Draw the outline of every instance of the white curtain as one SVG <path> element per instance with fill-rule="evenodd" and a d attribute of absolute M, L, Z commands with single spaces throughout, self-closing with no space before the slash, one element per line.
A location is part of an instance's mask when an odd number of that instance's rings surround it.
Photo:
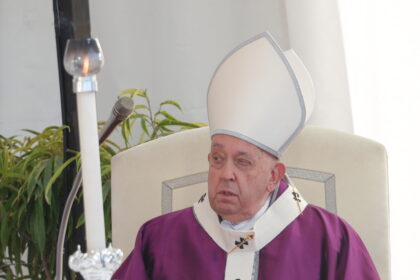
<path fill-rule="evenodd" d="M 420 18 L 420 2 L 405 0 L 398 1 L 384 0 L 365 1 L 359 0 L 345 1 L 341 0 L 339 4 L 342 17 L 344 40 L 346 52 L 353 111 L 355 133 L 379 141 L 386 146 L 389 158 L 389 169 L 391 220 L 391 268 L 393 279 L 418 279 L 420 274 L 419 258 L 420 246 L 420 207 L 417 199 L 420 195 L 420 190 L 416 176 L 419 172 L 420 140 L 419 128 L 420 88 L 420 38 L 419 34 Z"/>
<path fill-rule="evenodd" d="M 315 108 L 309 123 L 353 133 L 353 127 L 351 109 L 348 88 L 346 68 L 340 22 L 336 0 L 285 0 L 286 6 L 290 47 L 294 49 L 304 62 L 312 76 L 315 88 L 316 96 L 316 101 Z"/>

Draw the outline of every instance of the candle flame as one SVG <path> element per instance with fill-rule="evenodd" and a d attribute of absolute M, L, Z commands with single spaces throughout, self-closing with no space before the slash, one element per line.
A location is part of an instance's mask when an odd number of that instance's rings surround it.
<path fill-rule="evenodd" d="M 83 76 L 87 76 L 88 75 L 89 67 L 89 59 L 90 58 L 86 57 L 83 59 L 83 63 L 82 72 Z"/>

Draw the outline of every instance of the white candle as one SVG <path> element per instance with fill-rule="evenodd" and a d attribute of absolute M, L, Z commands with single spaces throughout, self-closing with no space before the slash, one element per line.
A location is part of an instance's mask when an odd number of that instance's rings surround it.
<path fill-rule="evenodd" d="M 101 178 L 99 149 L 97 125 L 96 107 L 95 92 L 82 92 L 77 94 L 77 103 L 80 147 L 81 154 L 84 203 L 85 222 L 87 246 L 88 252 L 92 250 L 100 251 L 106 247 L 103 205 L 103 200 Z"/>

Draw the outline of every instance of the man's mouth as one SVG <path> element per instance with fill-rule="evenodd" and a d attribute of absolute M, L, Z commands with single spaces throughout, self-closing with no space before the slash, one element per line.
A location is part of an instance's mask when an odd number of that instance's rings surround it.
<path fill-rule="evenodd" d="M 237 195 L 232 192 L 223 190 L 224 191 L 220 191 L 217 193 L 225 196 L 235 196 Z"/>

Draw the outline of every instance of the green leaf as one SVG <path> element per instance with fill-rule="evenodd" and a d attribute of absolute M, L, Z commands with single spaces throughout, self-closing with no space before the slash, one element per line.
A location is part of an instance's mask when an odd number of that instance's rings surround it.
<path fill-rule="evenodd" d="M 131 134 L 131 133 L 133 126 L 135 122 L 135 120 L 133 120 L 129 119 L 128 122 L 128 128 L 130 132 L 130 136 Z"/>
<path fill-rule="evenodd" d="M 141 118 L 148 119 L 149 117 L 149 115 L 141 113 L 135 113 L 131 115 L 130 115 L 129 119 L 131 120 L 132 119 L 143 119 Z"/>
<path fill-rule="evenodd" d="M 1 188 L 8 189 L 16 193 L 20 192 L 19 191 L 19 189 L 12 185 L 8 184 L 9 185 L 5 185 L 1 186 Z"/>
<path fill-rule="evenodd" d="M 148 97 L 146 91 L 146 90 L 141 89 L 137 89 L 134 93 L 134 97 L 137 96 L 145 97 L 146 98 Z"/>
<path fill-rule="evenodd" d="M 2 244 L 8 244 L 8 243 L 10 236 L 11 228 L 8 221 L 8 215 L 6 210 L 3 204 L 1 202 L 0 205 L 0 217 L 1 221 L 0 226 L 0 240 Z"/>
<path fill-rule="evenodd" d="M 46 127 L 43 131 L 43 133 L 44 133 L 48 132 L 53 131 L 53 133 L 57 133 L 55 132 L 62 129 L 63 128 L 56 126 L 50 126 Z"/>
<path fill-rule="evenodd" d="M 141 105 L 137 105 L 133 108 L 135 109 L 133 110 L 144 109 L 148 110 L 149 109 L 146 105 L 140 104 Z"/>
<path fill-rule="evenodd" d="M 45 160 L 41 161 L 40 161 L 34 168 L 30 174 L 28 179 L 27 190 L 27 201 L 28 201 L 33 197 L 31 197 L 36 185 L 38 182 L 39 177 L 42 172 L 46 167 L 47 165 L 47 161 Z"/>
<path fill-rule="evenodd" d="M 77 229 L 85 223 L 85 217 L 83 212 L 79 217 L 77 223 L 76 222 L 76 226 L 75 228 Z"/>
<path fill-rule="evenodd" d="M 145 119 L 141 119 L 141 126 L 145 134 L 149 136 L 149 134 L 150 136 L 149 131 L 147 127 Z"/>
<path fill-rule="evenodd" d="M 110 193 L 111 186 L 111 182 L 112 181 L 108 180 L 103 184 L 103 197 L 104 203 L 106 199 Z"/>
<path fill-rule="evenodd" d="M 145 133 L 141 133 L 141 135 L 139 141 L 138 140 L 137 145 L 141 144 L 145 142 L 145 136 L 146 138 L 145 134 L 146 135 Z"/>
<path fill-rule="evenodd" d="M 109 175 L 111 171 L 111 167 L 109 166 L 102 166 L 101 171 L 101 176 L 105 176 Z"/>
<path fill-rule="evenodd" d="M 35 135 L 39 135 L 41 133 L 33 130 L 27 129 L 22 129 L 22 131 L 28 132 Z"/>
<path fill-rule="evenodd" d="M 181 111 L 182 111 L 182 109 L 180 105 L 176 102 L 172 100 L 167 100 L 165 101 L 160 103 L 160 106 L 167 105 L 172 105 L 176 107 Z"/>
<path fill-rule="evenodd" d="M 184 122 L 176 120 L 169 119 L 165 119 L 161 121 L 158 124 L 159 127 L 163 126 L 172 125 L 179 126 L 183 126 L 193 128 L 197 128 L 201 126 L 192 123 Z"/>
<path fill-rule="evenodd" d="M 46 202 L 50 205 L 51 203 L 51 189 L 53 184 L 62 173 L 65 168 L 71 163 L 76 160 L 79 156 L 79 154 L 70 158 L 65 162 L 57 169 L 56 170 L 53 175 L 48 182 L 47 186 L 45 188 L 45 194 L 44 194 Z"/>
<path fill-rule="evenodd" d="M 106 153 L 112 157 L 113 156 L 118 152 L 116 151 L 108 145 L 104 144 L 102 144 L 101 148 L 103 151 L 103 153 Z M 101 152 L 101 156 L 103 156 L 102 154 Z M 117 149 L 120 150 L 122 149 Z"/>
<path fill-rule="evenodd" d="M 35 203 L 34 213 L 34 217 L 32 221 L 33 232 L 34 236 L 33 236 L 35 244 L 40 253 L 44 252 L 46 238 L 45 233 L 45 225 L 44 216 L 43 201 L 39 198 Z"/>
<path fill-rule="evenodd" d="M 191 122 L 191 124 L 197 125 L 199 127 L 204 127 L 209 126 L 205 123 L 199 122 Z"/>
<path fill-rule="evenodd" d="M 8 177 L 11 178 L 21 179 L 25 179 L 25 176 L 21 174 L 14 172 L 10 172 L 7 170 L 0 169 L 0 175 L 2 175 L 2 180 L 5 180 L 3 179 Z"/>
<path fill-rule="evenodd" d="M 168 119 L 175 120 L 177 119 L 165 111 L 160 111 L 155 114 L 156 115 L 162 115 L 166 117 Z"/>
<path fill-rule="evenodd" d="M 8 150 L 6 149 L 5 148 L 2 152 L 3 163 L 5 169 L 6 171 L 9 167 L 9 164 L 11 161 L 10 155 Z"/>
<path fill-rule="evenodd" d="M 38 160 L 46 158 L 51 156 L 51 154 L 49 154 L 46 147 L 42 148 L 40 148 L 36 151 L 30 153 L 25 157 L 22 168 L 24 168 L 26 171 L 28 168 L 32 168 L 32 166 L 31 165 L 38 162 Z"/>
<path fill-rule="evenodd" d="M 131 136 L 131 131 L 129 127 L 129 121 L 131 120 L 127 119 L 129 120 L 124 121 L 122 125 L 122 134 L 125 144 L 126 147 L 130 146 L 129 145 L 129 139 Z"/>
<path fill-rule="evenodd" d="M 46 163 L 46 166 L 44 170 L 42 181 L 42 185 L 45 186 L 47 185 L 49 180 L 51 177 L 53 173 L 53 166 L 54 160 L 53 158 L 49 158 Z"/>
<path fill-rule="evenodd" d="M 63 161 L 63 157 L 61 156 L 56 155 L 56 156 L 53 157 L 53 172 L 54 172 L 62 165 Z"/>
<path fill-rule="evenodd" d="M 20 275 L 22 274 L 22 263 L 20 262 L 15 262 L 14 265 L 15 269 L 17 274 Z M 16 242 L 12 242 L 12 246 L 13 255 L 18 256 L 20 255 L 20 249 L 19 251 L 16 245 Z M 22 277 L 20 277 L 16 279 L 20 279 Z M 15 241 L 14 239 L 13 241 Z"/>
<path fill-rule="evenodd" d="M 168 133 L 163 133 L 159 134 L 159 137 L 162 137 L 167 136 L 173 134 L 173 132 L 166 132 Z"/>
<path fill-rule="evenodd" d="M 119 94 L 118 96 L 128 95 L 133 93 L 138 89 L 130 88 L 128 89 L 122 90 Z"/>
<path fill-rule="evenodd" d="M 19 209 L 17 213 L 17 226 L 19 227 L 21 222 L 22 214 L 24 214 L 27 209 L 27 207 L 26 202 L 25 204 L 21 204 Z"/>
<path fill-rule="evenodd" d="M 146 90 L 140 89 L 134 89 L 130 88 L 132 89 L 126 89 L 120 92 L 119 95 L 120 96 L 128 95 L 132 98 L 134 98 L 136 96 L 146 97 Z"/>
<path fill-rule="evenodd" d="M 119 151 L 122 149 L 118 144 L 111 140 L 107 139 L 103 144 L 103 145 L 108 144 L 112 146 L 118 150 Z"/>
<path fill-rule="evenodd" d="M 162 126 L 159 128 L 163 131 L 164 131 L 169 134 L 174 133 L 174 131 L 164 126 Z"/>

